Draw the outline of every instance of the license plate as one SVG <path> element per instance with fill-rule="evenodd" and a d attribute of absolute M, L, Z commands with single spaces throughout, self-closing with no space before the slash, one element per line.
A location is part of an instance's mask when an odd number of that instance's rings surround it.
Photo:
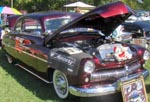
<path fill-rule="evenodd" d="M 139 77 L 141 78 L 134 79 L 130 81 L 124 82 L 121 83 L 121 90 L 123 98 L 123 102 L 148 102 L 147 97 L 145 86 L 145 85 L 143 77 Z"/>

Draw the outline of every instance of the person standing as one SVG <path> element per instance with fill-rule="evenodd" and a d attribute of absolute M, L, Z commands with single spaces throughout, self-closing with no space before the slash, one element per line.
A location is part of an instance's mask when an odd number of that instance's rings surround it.
<path fill-rule="evenodd" d="M 2 45 L 2 41 L 1 37 L 2 33 L 2 27 L 0 25 L 0 49 Z"/>
<path fill-rule="evenodd" d="M 3 37 L 5 34 L 5 32 L 4 27 L 1 27 L 0 36 L 0 49 L 2 46 L 2 41 Z"/>
<path fill-rule="evenodd" d="M 77 13 L 81 13 L 81 12 L 80 8 L 76 7 L 78 8 L 74 8 L 74 11 Z"/>

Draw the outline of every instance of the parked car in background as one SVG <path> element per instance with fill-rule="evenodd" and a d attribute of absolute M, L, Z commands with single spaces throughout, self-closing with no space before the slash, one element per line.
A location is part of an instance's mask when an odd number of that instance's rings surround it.
<path fill-rule="evenodd" d="M 149 48 L 150 48 L 150 21 L 136 21 L 134 22 L 125 22 L 120 25 L 114 30 L 112 34 L 112 38 L 116 41 L 128 42 L 138 44 L 144 47 Z"/>
<path fill-rule="evenodd" d="M 15 61 L 19 61 L 15 64 L 37 76 L 44 81 L 48 83 L 53 83 L 54 88 L 56 93 L 60 98 L 65 99 L 71 94 L 76 96 L 85 97 L 99 96 L 112 94 L 120 91 L 120 82 L 125 82 L 142 76 L 142 77 L 146 78 L 149 74 L 144 65 L 145 61 L 149 59 L 149 53 L 147 49 L 137 45 L 132 44 L 128 44 L 120 42 L 115 42 L 110 39 L 106 39 L 119 24 L 123 22 L 132 14 L 132 10 L 126 5 L 119 1 L 99 7 L 83 15 L 75 14 L 77 13 L 57 12 L 53 12 L 39 13 L 27 14 L 20 17 L 15 24 L 14 30 L 8 34 L 4 36 L 3 41 L 3 49 L 5 52 L 9 63 L 13 63 Z"/>
<path fill-rule="evenodd" d="M 150 20 L 150 11 L 142 10 L 134 10 L 134 14 L 129 17 L 126 21 L 126 22 L 130 22 L 141 21 L 145 21 Z"/>
<path fill-rule="evenodd" d="M 124 26 L 124 32 L 131 32 L 132 33 L 133 43 L 136 43 L 141 45 L 147 48 L 148 48 L 149 45 L 150 47 L 149 43 L 150 45 L 150 40 L 149 42 L 150 38 L 150 21 L 137 21 L 136 22 L 128 23 L 130 22 L 126 23 L 121 24 Z"/>
<path fill-rule="evenodd" d="M 150 21 L 136 21 L 138 22 L 129 23 L 125 23 L 121 24 L 124 26 L 124 31 L 130 32 L 134 33 L 133 37 L 136 38 L 142 37 L 146 38 L 150 38 Z"/>
<path fill-rule="evenodd" d="M 137 17 L 138 21 L 145 21 L 150 20 L 150 11 L 142 10 L 135 10 L 135 13 L 138 18 Z"/>

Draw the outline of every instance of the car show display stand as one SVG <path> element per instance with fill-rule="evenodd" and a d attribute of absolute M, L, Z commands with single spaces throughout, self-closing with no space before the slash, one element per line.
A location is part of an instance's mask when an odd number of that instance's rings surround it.
<path fill-rule="evenodd" d="M 121 83 L 121 90 L 123 98 L 123 102 L 148 102 L 146 91 L 145 85 L 143 77 L 139 77 L 141 78 L 134 79 L 130 81 L 124 82 Z"/>

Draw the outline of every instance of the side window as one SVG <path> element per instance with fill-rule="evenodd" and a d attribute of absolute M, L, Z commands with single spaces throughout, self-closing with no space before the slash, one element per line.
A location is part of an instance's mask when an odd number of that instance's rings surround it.
<path fill-rule="evenodd" d="M 24 19 L 23 26 L 23 31 L 28 33 L 32 35 L 41 35 L 42 29 L 40 24 L 37 20 L 31 19 Z"/>
<path fill-rule="evenodd" d="M 21 30 L 22 25 L 22 21 L 20 21 L 22 20 L 18 21 L 15 27 L 15 31 L 16 31 L 20 32 Z"/>

